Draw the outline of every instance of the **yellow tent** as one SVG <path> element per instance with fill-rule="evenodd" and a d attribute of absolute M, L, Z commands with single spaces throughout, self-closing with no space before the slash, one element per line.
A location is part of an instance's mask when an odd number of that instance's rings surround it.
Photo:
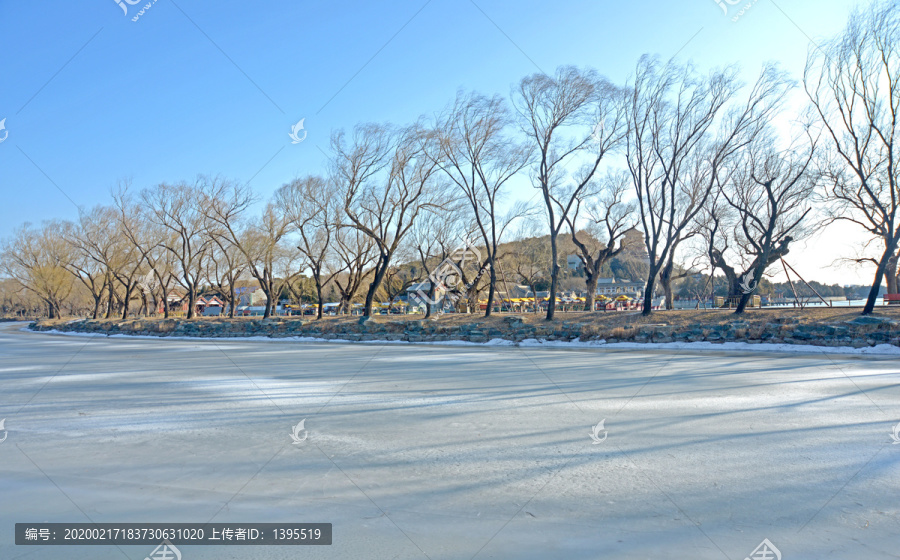
<path fill-rule="evenodd" d="M 633 299 L 629 297 L 623 294 L 623 295 L 618 296 L 615 300 L 616 301 L 630 301 Z"/>

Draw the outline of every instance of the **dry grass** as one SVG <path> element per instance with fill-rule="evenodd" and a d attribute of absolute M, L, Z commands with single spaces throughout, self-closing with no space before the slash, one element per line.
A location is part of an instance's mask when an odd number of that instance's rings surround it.
<path fill-rule="evenodd" d="M 728 310 L 690 310 L 656 311 L 645 317 L 638 311 L 617 312 L 603 311 L 591 313 L 579 312 L 557 313 L 556 319 L 551 324 L 546 321 L 543 314 L 514 314 L 526 323 L 543 329 L 561 326 L 564 322 L 568 328 L 580 327 L 585 335 L 597 336 L 601 335 L 619 338 L 625 334 L 625 328 L 653 325 L 674 327 L 676 331 L 682 328 L 700 326 L 709 327 L 737 322 L 745 323 L 738 328 L 757 338 L 772 323 L 780 324 L 779 333 L 789 333 L 793 324 L 839 324 L 859 316 L 861 308 L 837 308 L 777 309 L 752 309 L 739 316 Z M 436 326 L 452 329 L 465 324 L 488 328 L 493 327 L 503 329 L 506 325 L 505 318 L 512 314 L 496 313 L 486 318 L 479 314 L 449 314 L 429 319 Z M 358 323 L 359 316 L 326 317 L 319 321 L 310 316 L 298 317 L 279 317 L 274 319 L 286 322 L 301 321 L 308 326 L 314 326 L 325 332 L 341 329 L 345 325 Z M 388 332 L 403 331 L 406 323 L 423 320 L 423 315 L 377 315 L 370 320 L 383 325 Z M 876 308 L 876 315 L 900 320 L 900 306 Z M 229 319 L 199 317 L 191 321 L 247 321 L 262 319 L 258 317 Z M 42 324 L 49 325 L 64 323 L 73 319 L 67 318 L 51 321 L 43 319 Z M 162 318 L 128 319 L 130 320 L 156 321 Z"/>

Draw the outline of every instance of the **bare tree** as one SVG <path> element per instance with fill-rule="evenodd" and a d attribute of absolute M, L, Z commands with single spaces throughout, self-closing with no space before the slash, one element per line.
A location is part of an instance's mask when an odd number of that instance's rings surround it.
<path fill-rule="evenodd" d="M 356 126 L 351 146 L 347 146 L 341 133 L 335 134 L 332 139 L 334 177 L 340 190 L 348 225 L 360 231 L 372 240 L 378 252 L 372 281 L 366 294 L 365 315 L 371 317 L 374 298 L 397 250 L 421 212 L 437 210 L 443 202 L 442 189 L 435 176 L 438 169 L 435 159 L 426 154 L 426 150 L 433 149 L 424 131 L 417 124 L 397 132 L 375 125 Z M 377 172 L 387 168 L 386 176 L 376 177 Z"/>
<path fill-rule="evenodd" d="M 608 174 L 596 188 L 588 188 L 578 194 L 572 212 L 567 217 L 572 239 L 585 272 L 586 295 L 584 311 L 593 311 L 599 276 L 602 266 L 625 249 L 623 242 L 626 231 L 635 226 L 637 221 L 635 205 L 626 201 L 625 197 L 630 188 L 629 176 L 624 172 Z M 577 224 L 583 217 L 587 222 L 584 229 L 579 232 Z"/>
<path fill-rule="evenodd" d="M 250 273 L 259 283 L 267 298 L 264 318 L 270 317 L 274 309 L 283 284 L 294 274 L 289 263 L 295 262 L 295 252 L 290 244 L 285 241 L 292 228 L 290 220 L 282 208 L 273 201 L 267 204 L 258 218 L 245 229 L 241 237 L 234 240 L 245 256 Z"/>
<path fill-rule="evenodd" d="M 100 306 L 110 278 L 108 266 L 115 242 L 115 236 L 109 234 L 114 228 L 114 215 L 108 207 L 98 206 L 89 211 L 81 213 L 77 222 L 64 225 L 63 234 L 72 249 L 72 259 L 66 266 L 87 289 L 93 300 L 92 319 L 98 319 L 100 312 Z"/>
<path fill-rule="evenodd" d="M 426 296 L 424 300 L 426 309 L 425 318 L 431 318 L 433 310 L 433 302 L 445 303 L 443 299 L 444 294 L 437 294 L 438 284 L 431 279 L 438 267 L 449 257 L 465 235 L 463 224 L 469 217 L 460 203 L 455 204 L 451 202 L 447 204 L 444 212 L 436 213 L 432 212 L 424 213 L 416 223 L 411 234 L 411 243 L 418 258 L 418 262 L 421 266 L 423 281 L 428 283 Z"/>
<path fill-rule="evenodd" d="M 708 76 L 700 76 L 691 65 L 684 66 L 671 62 L 662 65 L 657 58 L 644 56 L 639 61 L 629 101 L 626 152 L 627 163 L 637 197 L 649 260 L 649 271 L 644 294 L 643 313 L 649 316 L 657 277 L 687 233 L 690 226 L 709 198 L 722 167 L 734 153 L 753 139 L 774 111 L 789 82 L 774 66 L 766 66 L 750 92 L 747 102 L 728 109 L 728 104 L 740 88 L 733 68 L 711 72 Z M 714 127 L 724 113 L 718 133 Z"/>
<path fill-rule="evenodd" d="M 5 242 L 0 253 L 0 270 L 36 296 L 45 304 L 50 319 L 60 318 L 63 303 L 73 290 L 75 279 L 65 267 L 71 262 L 70 247 L 62 235 L 61 226 L 58 222 L 47 222 L 39 228 L 33 228 L 29 224 L 25 224 L 17 230 L 12 239 Z"/>
<path fill-rule="evenodd" d="M 338 201 L 336 189 L 332 183 L 318 176 L 308 176 L 284 186 L 277 193 L 278 204 L 284 208 L 289 219 L 300 236 L 300 243 L 297 248 L 303 256 L 304 267 L 309 268 L 315 287 L 317 302 L 317 319 L 323 318 L 324 304 L 323 289 L 344 267 L 328 267 L 331 256 L 333 238 L 339 223 L 340 205 Z"/>
<path fill-rule="evenodd" d="M 404 266 L 392 265 L 386 272 L 381 287 L 385 297 L 388 302 L 388 313 L 391 313 L 394 305 L 403 293 L 411 286 L 421 279 L 420 270 L 413 266 L 406 265 Z"/>
<path fill-rule="evenodd" d="M 540 189 L 546 210 L 550 236 L 551 256 L 550 285 L 547 320 L 554 318 L 559 277 L 558 250 L 558 236 L 579 196 L 592 180 L 604 158 L 622 142 L 625 134 L 624 96 L 621 90 L 594 73 L 568 66 L 559 68 L 554 77 L 543 74 L 535 74 L 523 79 L 516 90 L 514 99 L 522 129 L 537 149 L 537 162 L 534 174 L 534 186 Z M 586 161 L 577 172 L 569 174 L 568 168 L 578 163 L 579 156 Z M 566 134 L 567 129 L 574 129 L 571 135 Z"/>
<path fill-rule="evenodd" d="M 460 92 L 452 105 L 439 120 L 436 130 L 440 145 L 440 166 L 453 183 L 462 193 L 470 208 L 470 213 L 486 250 L 486 260 L 490 276 L 485 316 L 491 316 L 497 281 L 496 258 L 503 234 L 511 222 L 528 211 L 524 204 L 514 205 L 506 215 L 500 215 L 498 207 L 502 200 L 506 183 L 528 165 L 532 150 L 528 145 L 516 142 L 505 133 L 511 121 L 505 102 L 499 95 L 490 98 L 474 93 L 465 94 Z"/>
<path fill-rule="evenodd" d="M 540 238 L 541 226 L 532 219 L 526 219 L 521 222 L 516 234 L 515 251 L 503 261 L 505 265 L 508 261 L 515 276 L 528 286 L 531 290 L 534 301 L 534 310 L 536 314 L 539 310 L 539 306 L 537 298 L 537 283 L 546 280 L 550 258 L 548 247 Z"/>
<path fill-rule="evenodd" d="M 732 208 L 736 219 L 731 227 L 723 232 L 732 242 L 737 254 L 739 266 L 737 270 L 727 263 L 725 254 L 713 248 L 712 253 L 715 265 L 723 271 L 731 284 L 731 296 L 738 298 L 736 313 L 743 313 L 754 290 L 760 283 L 767 268 L 788 254 L 790 243 L 812 233 L 806 221 L 812 209 L 811 202 L 818 179 L 810 169 L 815 157 L 816 139 L 810 138 L 806 145 L 793 144 L 782 151 L 776 148 L 775 139 L 769 135 L 762 135 L 745 150 L 745 154 L 735 161 L 736 169 L 728 182 L 720 185 L 722 199 Z"/>
<path fill-rule="evenodd" d="M 854 10 L 844 32 L 808 54 L 804 76 L 804 88 L 831 144 L 823 164 L 828 182 L 825 193 L 831 204 L 831 217 L 836 220 L 845 220 L 860 226 L 883 245 L 863 314 L 872 313 L 890 260 L 897 251 L 900 240 L 900 223 L 898 217 L 900 198 L 899 165 L 896 142 L 900 116 L 900 5 L 892 1 L 875 3 L 871 8 Z"/>
<path fill-rule="evenodd" d="M 132 195 L 129 182 L 124 182 L 112 194 L 114 205 L 111 211 L 123 238 L 132 245 L 143 258 L 150 270 L 139 283 L 145 306 L 147 296 L 160 297 L 163 307 L 164 317 L 169 318 L 169 297 L 171 288 L 176 280 L 175 273 L 178 260 L 176 254 L 167 248 L 175 246 L 178 235 L 171 229 L 153 219 L 152 210 L 145 205 L 143 197 L 137 202 Z"/>
<path fill-rule="evenodd" d="M 163 239 L 165 249 L 171 253 L 175 260 L 176 268 L 173 272 L 176 280 L 187 292 L 187 319 L 193 318 L 200 280 L 212 241 L 207 231 L 206 218 L 201 205 L 202 200 L 197 186 L 184 183 L 173 185 L 163 183 L 153 188 L 144 189 L 141 193 L 141 198 L 151 220 L 156 224 L 166 230 L 168 234 Z"/>
<path fill-rule="evenodd" d="M 372 273 L 371 268 L 375 261 L 377 253 L 374 243 L 371 238 L 355 228 L 349 227 L 340 227 L 335 231 L 334 244 L 335 257 L 328 260 L 328 265 L 333 273 L 333 281 L 340 295 L 339 313 L 351 313 L 353 301 L 359 292 L 365 279 Z"/>
<path fill-rule="evenodd" d="M 233 318 L 238 301 L 236 293 L 236 282 L 250 265 L 247 247 L 242 246 L 242 241 L 246 238 L 244 228 L 245 214 L 256 198 L 250 187 L 217 178 L 203 180 L 200 192 L 201 202 L 201 210 L 206 218 L 207 233 L 212 241 L 209 268 L 214 274 L 215 283 L 229 305 L 229 318 Z"/>
<path fill-rule="evenodd" d="M 121 284 L 124 291 L 122 302 L 122 319 L 127 318 L 133 293 L 137 293 L 141 297 L 143 310 L 147 309 L 147 295 L 141 285 L 148 274 L 153 275 L 154 271 L 146 266 L 148 256 L 157 241 L 157 233 L 143 208 L 133 202 L 126 188 L 120 188 L 113 196 L 115 204 L 115 248 L 114 257 L 109 269 L 113 277 Z"/>
<path fill-rule="evenodd" d="M 228 318 L 234 318 L 238 300 L 236 289 L 236 285 L 247 268 L 247 262 L 239 246 L 235 244 L 229 235 L 212 228 L 210 234 L 213 241 L 208 259 L 206 264 L 207 278 L 222 297 L 224 303 L 228 308 Z"/>

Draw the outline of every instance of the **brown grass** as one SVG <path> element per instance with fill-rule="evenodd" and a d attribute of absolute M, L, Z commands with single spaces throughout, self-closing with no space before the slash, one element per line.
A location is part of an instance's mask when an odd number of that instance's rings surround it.
<path fill-rule="evenodd" d="M 571 327 L 579 327 L 584 334 L 622 337 L 626 327 L 637 327 L 649 325 L 673 326 L 677 330 L 687 327 L 701 326 L 708 327 L 741 321 L 751 336 L 759 336 L 772 323 L 779 324 L 778 332 L 791 332 L 791 324 L 839 324 L 859 316 L 861 308 L 842 308 L 773 309 L 752 309 L 739 316 L 728 310 L 688 310 L 656 311 L 645 317 L 638 311 L 616 312 L 558 312 L 554 321 L 549 323 L 540 315 L 530 313 L 514 314 L 526 323 L 542 329 L 551 329 L 566 323 Z M 505 328 L 504 318 L 511 315 L 506 313 L 496 313 L 486 319 L 482 314 L 449 314 L 429 319 L 437 326 L 452 329 L 464 324 L 475 324 L 482 328 Z M 307 326 L 316 326 L 324 332 L 335 330 L 348 323 L 357 323 L 360 317 L 326 317 L 319 321 L 311 316 L 297 317 L 279 317 L 274 319 L 286 322 L 301 321 Z M 402 331 L 406 322 L 423 320 L 423 315 L 379 315 L 372 318 L 371 322 L 384 324 L 388 332 Z M 876 315 L 900 320 L 900 306 L 876 308 Z M 42 319 L 41 324 L 50 325 L 64 323 L 73 318 L 67 318 L 51 321 Z M 228 321 L 228 318 L 212 318 L 198 317 L 192 321 Z M 235 322 L 262 319 L 260 317 L 230 319 Z M 155 317 L 133 320 L 154 321 L 162 319 Z"/>

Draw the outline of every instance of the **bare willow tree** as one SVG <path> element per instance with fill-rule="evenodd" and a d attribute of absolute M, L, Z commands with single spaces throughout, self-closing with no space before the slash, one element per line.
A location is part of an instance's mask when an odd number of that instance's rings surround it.
<path fill-rule="evenodd" d="M 243 245 L 245 220 L 247 211 L 256 198 L 250 187 L 216 177 L 204 179 L 199 192 L 202 211 L 206 219 L 207 233 L 211 240 L 210 256 L 207 268 L 212 274 L 217 288 L 225 297 L 229 306 L 229 318 L 234 317 L 238 301 L 236 285 L 241 276 L 250 266 L 247 250 Z"/>
<path fill-rule="evenodd" d="M 225 238 L 243 257 L 243 262 L 252 277 L 256 280 L 267 299 L 264 312 L 264 319 L 270 317 L 276 306 L 278 297 L 286 283 L 295 274 L 290 270 L 297 254 L 286 240 L 292 231 L 291 220 L 277 193 L 262 209 L 260 215 L 248 220 L 244 218 L 245 212 L 255 199 L 250 187 L 216 178 L 204 179 L 202 189 L 202 210 L 207 221 L 207 236 L 214 238 Z M 232 284 L 237 277 L 231 279 Z"/>
<path fill-rule="evenodd" d="M 715 266 L 722 270 L 730 284 L 730 296 L 737 299 L 736 314 L 743 313 L 754 290 L 758 287 L 768 267 L 788 254 L 791 242 L 801 239 L 812 233 L 808 218 L 812 210 L 812 200 L 817 183 L 817 174 L 812 171 L 816 148 L 816 139 L 807 135 L 803 144 L 796 141 L 784 149 L 778 149 L 774 135 L 760 135 L 734 162 L 734 173 L 727 174 L 728 179 L 718 184 L 721 198 L 733 211 L 734 221 L 721 232 L 730 242 L 737 265 L 729 265 L 726 254 L 713 246 L 711 250 Z"/>
<path fill-rule="evenodd" d="M 381 286 L 381 292 L 388 303 L 388 314 L 392 313 L 394 305 L 397 303 L 403 293 L 410 287 L 422 279 L 421 274 L 421 270 L 413 264 L 399 265 L 394 264 L 389 267 L 384 276 Z M 404 247 L 400 250 L 403 252 L 411 251 L 411 247 Z M 405 256 L 399 253 L 396 255 L 398 261 Z M 413 257 L 410 253 L 409 257 Z"/>
<path fill-rule="evenodd" d="M 285 241 L 292 229 L 291 221 L 282 208 L 274 200 L 265 206 L 260 215 L 245 228 L 242 235 L 235 239 L 236 244 L 244 254 L 250 274 L 256 279 L 267 298 L 264 314 L 264 318 L 270 317 L 275 308 L 281 289 L 293 274 L 291 263 L 296 262 L 296 252 L 291 244 Z"/>
<path fill-rule="evenodd" d="M 150 220 L 165 230 L 166 234 L 161 240 L 165 248 L 173 257 L 176 265 L 173 275 L 177 282 L 187 291 L 187 318 L 193 318 L 201 279 L 212 240 L 208 234 L 206 218 L 201 205 L 201 199 L 198 186 L 185 183 L 172 185 L 164 183 L 141 191 L 141 198 Z"/>
<path fill-rule="evenodd" d="M 176 235 L 169 229 L 145 217 L 147 224 L 146 235 L 142 238 L 147 244 L 145 258 L 152 273 L 150 277 L 145 277 L 148 282 L 155 285 L 156 293 L 160 299 L 164 317 L 168 319 L 170 312 L 170 301 L 172 294 L 172 290 L 177 282 L 175 275 L 178 261 L 175 254 L 166 248 L 172 246 Z M 144 215 L 148 214 L 147 209 L 143 209 Z"/>
<path fill-rule="evenodd" d="M 0 271 L 17 282 L 21 286 L 35 295 L 45 304 L 49 319 L 60 318 L 63 303 L 72 292 L 75 285 L 75 279 L 66 268 L 66 263 L 71 262 L 71 248 L 63 236 L 60 223 L 52 221 L 44 224 L 39 228 L 35 228 L 26 223 L 16 231 L 12 239 L 5 242 L 0 253 Z"/>
<path fill-rule="evenodd" d="M 881 255 L 875 259 L 876 269 L 863 314 L 872 314 L 890 260 L 897 251 L 900 240 L 900 189 L 897 135 L 900 124 L 900 5 L 890 0 L 873 4 L 870 8 L 853 11 L 845 31 L 818 49 L 810 50 L 804 74 L 804 87 L 830 141 L 824 164 L 828 185 L 825 193 L 831 204 L 831 218 L 857 224 L 884 245 Z"/>
<path fill-rule="evenodd" d="M 519 115 L 521 128 L 538 152 L 532 181 L 543 197 L 550 237 L 551 260 L 549 300 L 546 318 L 550 321 L 554 318 L 559 277 L 558 250 L 558 237 L 580 195 L 590 183 L 605 157 L 620 145 L 625 135 L 625 108 L 623 91 L 591 71 L 567 66 L 558 69 L 553 77 L 543 74 L 534 74 L 523 79 L 514 92 L 514 104 Z M 577 171 L 570 171 L 578 162 L 584 162 Z"/>
<path fill-rule="evenodd" d="M 425 286 L 420 286 L 420 290 L 424 287 L 425 318 L 430 318 L 434 310 L 434 303 L 440 303 L 442 310 L 445 303 L 443 293 L 439 294 L 437 282 L 431 280 L 442 263 L 448 259 L 466 235 L 464 224 L 470 218 L 460 202 L 446 204 L 444 213 L 429 212 L 422 215 L 412 230 L 410 243 L 417 256 Z"/>
<path fill-rule="evenodd" d="M 517 142 L 506 133 L 512 120 L 505 102 L 499 95 L 489 98 L 479 94 L 460 92 L 451 106 L 438 121 L 435 134 L 439 137 L 440 155 L 438 163 L 467 202 L 479 235 L 486 249 L 486 263 L 489 273 L 489 284 L 485 317 L 491 315 L 497 282 L 496 258 L 506 228 L 516 219 L 527 213 L 526 204 L 515 204 L 502 216 L 499 207 L 503 199 L 507 182 L 528 165 L 532 151 L 529 145 Z"/>
<path fill-rule="evenodd" d="M 434 148 L 422 127 L 414 125 L 399 131 L 393 131 L 386 127 L 371 124 L 356 126 L 349 146 L 340 132 L 332 137 L 333 175 L 340 191 L 347 223 L 371 239 L 378 252 L 372 280 L 366 295 L 365 316 L 371 316 L 375 296 L 397 250 L 421 213 L 438 210 L 443 203 L 445 190 L 435 175 L 439 170 L 436 159 L 425 152 Z"/>
<path fill-rule="evenodd" d="M 108 267 L 115 244 L 115 236 L 109 233 L 114 230 L 115 216 L 109 207 L 99 205 L 88 212 L 82 212 L 76 222 L 65 224 L 62 231 L 72 250 L 72 260 L 65 264 L 72 273 L 87 289 L 93 300 L 92 319 L 99 318 L 101 304 L 110 279 L 110 275 Z"/>
<path fill-rule="evenodd" d="M 341 207 L 338 198 L 337 190 L 332 182 L 318 176 L 309 176 L 296 180 L 282 187 L 276 194 L 277 203 L 284 208 L 287 216 L 300 236 L 300 242 L 297 248 L 303 256 L 303 267 L 309 269 L 315 288 L 317 300 L 317 318 L 322 319 L 324 311 L 324 300 L 323 289 L 336 275 L 344 270 L 343 266 L 329 267 L 329 263 L 333 263 L 332 243 L 340 220 Z"/>
<path fill-rule="evenodd" d="M 709 198 L 721 169 L 733 154 L 752 140 L 775 111 L 789 83 L 785 75 L 773 66 L 766 66 L 753 86 L 745 103 L 728 106 L 739 90 L 736 68 L 716 70 L 703 77 L 690 65 L 680 65 L 672 61 L 664 64 L 654 57 L 644 56 L 639 61 L 629 99 L 626 151 L 626 160 L 636 194 L 649 260 L 649 268 L 643 303 L 643 315 L 650 315 L 657 277 L 687 234 L 691 225 Z"/>
<path fill-rule="evenodd" d="M 234 318 L 239 299 L 237 295 L 237 283 L 247 269 L 247 262 L 238 245 L 226 234 L 213 226 L 210 233 L 213 243 L 210 249 L 210 253 L 206 263 L 206 273 L 207 279 L 213 287 L 221 296 L 228 309 L 228 318 Z"/>
<path fill-rule="evenodd" d="M 635 205 L 625 199 L 630 190 L 630 180 L 626 172 L 610 172 L 601 180 L 578 195 L 572 211 L 567 217 L 573 243 L 584 270 L 586 288 L 585 311 L 594 311 L 595 299 L 600 271 L 604 264 L 621 253 L 625 247 L 624 243 L 625 233 L 636 225 L 637 221 Z M 583 219 L 584 227 L 579 230 L 579 223 Z"/>
<path fill-rule="evenodd" d="M 550 258 L 549 245 L 541 240 L 542 225 L 532 216 L 519 222 L 515 235 L 516 240 L 512 252 L 504 260 L 504 266 L 509 268 L 515 276 L 519 280 L 530 288 L 534 302 L 534 312 L 538 313 L 540 308 L 537 297 L 537 288 L 538 284 L 545 281 L 548 275 Z"/>
<path fill-rule="evenodd" d="M 347 226 L 340 226 L 335 230 L 334 241 L 334 255 L 328 259 L 327 265 L 333 274 L 333 281 L 340 295 L 340 301 L 338 312 L 342 314 L 352 312 L 352 305 L 366 278 L 370 275 L 377 255 L 375 244 L 371 238 L 355 228 Z"/>
<path fill-rule="evenodd" d="M 122 319 L 128 318 L 132 294 L 137 294 L 142 300 L 141 312 L 147 309 L 148 303 L 147 299 L 149 288 L 143 279 L 154 276 L 155 272 L 147 266 L 149 255 L 158 241 L 158 230 L 147 216 L 144 208 L 134 202 L 129 195 L 127 189 L 120 189 L 113 194 L 115 204 L 115 250 L 110 272 L 123 288 L 122 305 Z"/>

